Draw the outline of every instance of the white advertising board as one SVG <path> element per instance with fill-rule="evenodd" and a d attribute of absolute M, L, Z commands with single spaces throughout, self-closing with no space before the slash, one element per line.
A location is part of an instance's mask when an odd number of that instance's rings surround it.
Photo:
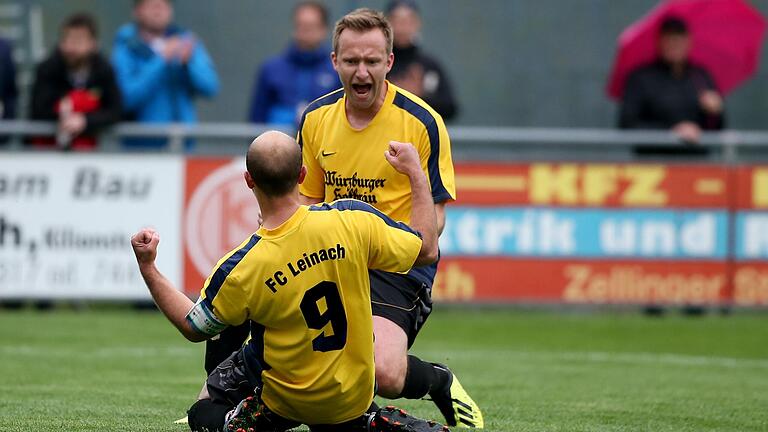
<path fill-rule="evenodd" d="M 7 154 L 0 156 L 0 298 L 9 299 L 106 299 L 125 300 L 150 298 L 137 267 L 130 244 L 130 236 L 144 226 L 153 227 L 159 231 L 161 238 L 157 263 L 160 270 L 178 287 L 181 280 L 181 214 L 183 187 L 183 160 L 180 156 L 162 155 L 46 154 Z"/>

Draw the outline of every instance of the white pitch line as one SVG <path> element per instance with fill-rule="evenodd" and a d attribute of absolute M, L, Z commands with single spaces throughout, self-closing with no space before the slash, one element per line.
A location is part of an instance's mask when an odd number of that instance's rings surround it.
<path fill-rule="evenodd" d="M 617 353 L 593 351 L 585 352 L 567 352 L 555 353 L 556 357 L 568 360 L 582 360 L 591 362 L 608 363 L 658 364 L 686 366 L 712 366 L 728 368 L 768 368 L 768 360 L 735 358 L 727 357 L 686 355 L 673 353 L 651 353 L 647 352 L 629 353 Z"/>
<path fill-rule="evenodd" d="M 728 357 L 692 355 L 673 353 L 629 352 L 620 353 L 597 351 L 561 351 L 557 352 L 537 351 L 523 351 L 496 349 L 480 350 L 463 350 L 459 352 L 451 352 L 449 357 L 484 357 L 490 354 L 495 354 L 509 358 L 516 358 L 527 361 L 577 361 L 595 363 L 651 364 L 681 366 L 721 367 L 726 368 L 755 368 L 768 369 L 768 359 L 751 359 Z M 428 353 L 430 358 L 440 358 L 446 356 L 446 351 L 431 350 L 416 350 L 421 353 Z"/>

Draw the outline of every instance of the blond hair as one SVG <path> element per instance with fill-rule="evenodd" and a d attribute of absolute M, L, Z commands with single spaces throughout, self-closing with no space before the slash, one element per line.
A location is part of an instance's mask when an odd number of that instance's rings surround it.
<path fill-rule="evenodd" d="M 389 23 L 385 17 L 381 12 L 367 8 L 360 8 L 351 12 L 344 16 L 336 22 L 332 40 L 334 52 L 338 52 L 339 37 L 346 28 L 358 32 L 365 32 L 376 29 L 380 29 L 385 36 L 387 54 L 391 54 L 393 47 L 393 32 Z"/>

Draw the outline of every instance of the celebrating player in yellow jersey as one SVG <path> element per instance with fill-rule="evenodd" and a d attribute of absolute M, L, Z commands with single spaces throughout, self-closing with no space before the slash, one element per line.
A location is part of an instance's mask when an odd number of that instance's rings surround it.
<path fill-rule="evenodd" d="M 437 213 L 438 232 L 442 231 L 445 219 L 443 206 L 456 197 L 450 143 L 442 117 L 419 98 L 385 80 L 393 64 L 391 27 L 381 13 L 368 9 L 358 9 L 340 19 L 334 29 L 332 61 L 344 87 L 311 103 L 304 112 L 298 136 L 308 173 L 299 190 L 307 204 L 344 198 L 355 198 L 367 202 L 394 219 L 408 222 L 415 203 L 415 194 L 407 179 L 377 155 L 386 149 L 390 140 L 412 143 L 418 151 L 422 170 L 427 174 Z M 379 396 L 416 399 L 429 395 L 445 417 L 448 425 L 483 428 L 482 413 L 451 371 L 444 365 L 429 363 L 407 353 L 432 309 L 431 290 L 437 268 L 436 264 L 415 268 L 405 275 L 371 270 L 372 304 L 375 338 L 376 376 Z"/>
<path fill-rule="evenodd" d="M 374 353 L 368 268 L 404 273 L 414 265 L 429 264 L 437 260 L 437 229 L 427 181 L 419 166 L 418 155 L 412 145 L 392 142 L 386 153 L 379 154 L 413 187 L 412 227 L 394 221 L 366 203 L 351 199 L 310 207 L 299 205 L 298 186 L 306 173 L 296 141 L 280 132 L 269 132 L 258 137 L 249 147 L 246 162 L 245 182 L 259 201 L 264 223 L 258 231 L 219 261 L 195 303 L 175 289 L 155 266 L 159 234 L 145 228 L 131 239 L 142 276 L 159 308 L 186 338 L 195 342 L 211 338 L 229 326 L 250 322 L 251 336 L 249 343 L 221 363 L 207 379 L 208 398 L 197 401 L 188 412 L 191 430 L 282 431 L 307 423 L 313 431 L 433 431 L 448 430 L 434 423 L 419 420 L 391 407 L 378 411 L 374 404 Z"/>

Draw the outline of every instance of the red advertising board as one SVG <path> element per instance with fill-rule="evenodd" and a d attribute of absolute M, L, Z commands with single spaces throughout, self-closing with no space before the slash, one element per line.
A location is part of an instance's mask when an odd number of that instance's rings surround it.
<path fill-rule="evenodd" d="M 258 228 L 258 204 L 253 195 L 246 187 L 243 177 L 245 166 L 243 158 L 215 159 L 188 159 L 186 163 L 185 201 L 183 211 L 184 288 L 187 293 L 194 296 L 200 292 L 204 282 L 220 258 L 243 241 Z"/>
<path fill-rule="evenodd" d="M 734 169 L 736 180 L 736 197 L 735 204 L 737 209 L 751 209 L 768 211 L 768 166 L 742 166 Z"/>
<path fill-rule="evenodd" d="M 538 163 L 524 164 L 457 164 L 455 168 L 458 198 L 457 205 L 512 205 L 667 208 L 672 207 L 698 208 L 727 207 L 730 194 L 729 170 L 725 166 L 709 165 L 615 164 Z"/>
<path fill-rule="evenodd" d="M 454 216 L 463 209 L 472 209 L 462 220 L 491 221 L 494 225 L 491 229 L 453 229 L 454 241 L 466 232 L 503 233 L 508 240 L 493 238 L 466 243 L 472 246 L 498 246 L 499 254 L 488 254 L 488 247 L 469 252 L 443 254 L 433 292 L 435 301 L 497 303 L 525 302 L 591 304 L 733 304 L 749 306 L 768 306 L 768 237 L 749 242 L 742 239 L 749 233 L 761 232 L 768 209 L 768 166 L 730 166 L 716 165 L 571 163 L 494 164 L 462 163 L 455 165 L 458 200 L 447 208 Z M 184 252 L 184 285 L 189 295 L 196 295 L 218 260 L 257 229 L 258 204 L 243 182 L 243 159 L 187 159 L 183 224 Z M 529 219 L 529 213 L 481 213 L 536 208 L 562 209 L 575 208 L 614 211 L 602 216 L 610 230 L 593 230 L 600 239 L 588 238 L 589 245 L 597 247 L 606 242 L 619 250 L 633 240 L 638 255 L 616 256 L 606 253 L 589 258 L 574 256 L 545 257 L 529 255 L 512 246 L 496 245 L 499 241 L 514 241 L 521 245 L 535 244 L 536 237 L 528 238 L 523 233 L 536 233 L 554 221 Z M 709 223 L 710 215 L 727 214 L 723 229 L 712 234 L 712 250 L 731 250 L 714 256 L 688 257 L 673 255 L 658 257 L 641 256 L 644 250 L 662 250 L 667 240 L 680 244 L 707 245 L 694 229 L 718 226 Z M 688 231 L 674 232 L 667 238 L 662 236 L 677 217 Z M 573 235 L 575 251 L 585 245 L 577 230 Z M 557 220 L 559 229 L 569 232 L 569 220 Z M 524 231 L 529 221 L 536 229 Z M 663 220 L 653 215 L 666 212 Z"/>
<path fill-rule="evenodd" d="M 733 274 L 733 304 L 743 306 L 768 306 L 768 262 L 748 262 L 736 264 Z"/>
<path fill-rule="evenodd" d="M 432 295 L 436 301 L 493 303 L 513 301 L 535 303 L 612 304 L 718 304 L 729 301 L 729 284 L 727 278 L 727 264 L 723 262 L 673 262 L 542 260 L 495 258 L 470 258 L 463 257 L 442 259 Z"/>

